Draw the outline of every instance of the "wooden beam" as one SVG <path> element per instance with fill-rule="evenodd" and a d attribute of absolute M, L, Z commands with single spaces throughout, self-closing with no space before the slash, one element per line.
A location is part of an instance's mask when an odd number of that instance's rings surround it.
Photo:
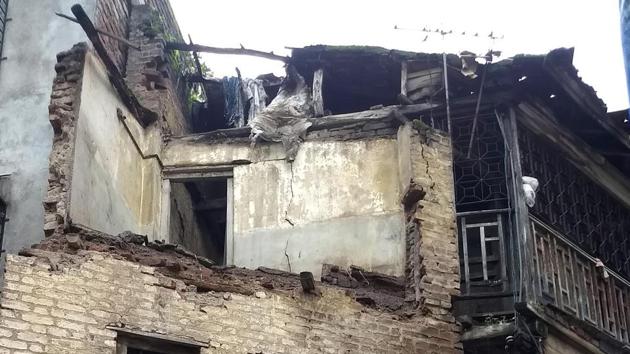
<path fill-rule="evenodd" d="M 315 117 L 320 117 L 324 115 L 324 107 L 322 91 L 323 81 L 323 69 L 319 68 L 314 72 L 313 83 L 313 93 L 312 91 L 314 113 Z"/>
<path fill-rule="evenodd" d="M 166 42 L 166 50 L 172 50 L 187 51 L 202 52 L 218 54 L 243 55 L 255 56 L 265 58 L 265 59 L 281 61 L 287 63 L 291 60 L 288 57 L 277 55 L 272 52 L 266 52 L 243 48 L 226 48 L 212 47 L 203 45 L 182 43 L 178 42 Z"/>
<path fill-rule="evenodd" d="M 157 120 L 157 114 L 143 107 L 131 91 L 126 85 L 122 76 L 117 67 L 108 54 L 93 24 L 85 12 L 81 5 L 77 4 L 71 7 L 72 12 L 92 43 L 94 48 L 106 67 L 110 81 L 118 93 L 121 99 L 125 105 L 142 125 L 146 126 Z"/>
<path fill-rule="evenodd" d="M 520 273 L 520 279 L 514 284 L 521 284 L 522 288 L 514 289 L 522 294 L 524 289 L 524 294 L 523 301 L 536 301 L 538 292 L 537 289 L 537 282 L 534 278 L 534 262 L 530 261 L 535 258 L 534 247 L 534 241 L 530 226 L 529 215 L 529 211 L 526 204 L 522 182 L 523 173 L 522 172 L 520 147 L 518 141 L 517 110 L 512 106 L 509 111 L 509 117 L 503 118 L 497 115 L 504 128 L 505 134 L 506 146 L 509 152 L 510 160 L 511 181 L 512 192 L 514 200 L 514 212 L 515 216 L 514 223 L 515 234 L 517 239 L 516 243 L 518 258 L 518 267 L 523 270 Z"/>

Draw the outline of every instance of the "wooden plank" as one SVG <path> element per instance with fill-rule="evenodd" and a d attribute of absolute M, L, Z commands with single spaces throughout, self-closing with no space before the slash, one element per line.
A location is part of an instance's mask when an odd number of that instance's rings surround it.
<path fill-rule="evenodd" d="M 406 96 L 407 94 L 407 89 L 408 71 L 408 65 L 407 61 L 403 60 L 401 63 L 401 82 L 400 93 Z"/>
<path fill-rule="evenodd" d="M 516 234 L 521 251 L 522 271 L 522 281 L 525 285 L 525 301 L 532 301 L 536 300 L 536 290 L 538 287 L 536 283 L 534 265 L 530 261 L 535 254 L 534 241 L 534 236 L 530 229 L 529 212 L 525 202 L 524 192 L 522 186 L 522 173 L 520 155 L 521 157 L 518 141 L 518 134 L 515 109 L 512 107 L 509 111 L 509 117 L 505 122 L 506 132 L 509 137 L 507 140 L 511 157 L 512 174 L 515 185 L 515 194 L 514 199 Z"/>
<path fill-rule="evenodd" d="M 324 116 L 324 105 L 322 92 L 323 78 L 323 69 L 319 68 L 314 72 L 312 92 L 314 113 L 315 117 L 320 117 Z"/>
<path fill-rule="evenodd" d="M 234 187 L 233 178 L 227 178 L 227 192 L 226 215 L 226 229 L 225 234 L 224 261 L 225 265 L 230 266 L 234 265 Z"/>
<path fill-rule="evenodd" d="M 466 294 L 470 294 L 470 275 L 468 249 L 467 232 L 466 221 L 466 217 L 461 217 L 461 227 L 463 247 L 464 267 L 465 278 L 466 288 Z"/>

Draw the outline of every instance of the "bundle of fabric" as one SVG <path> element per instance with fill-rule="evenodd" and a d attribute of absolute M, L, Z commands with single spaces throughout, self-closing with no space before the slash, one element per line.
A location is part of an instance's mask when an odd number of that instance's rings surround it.
<path fill-rule="evenodd" d="M 311 92 L 304 79 L 291 64 L 286 67 L 287 75 L 277 95 L 269 105 L 256 115 L 249 123 L 251 130 L 250 138 L 253 146 L 261 139 L 267 141 L 282 142 L 286 153 L 287 161 L 293 161 L 304 138 L 307 130 L 313 124 L 306 119 L 313 117 L 313 112 Z"/>

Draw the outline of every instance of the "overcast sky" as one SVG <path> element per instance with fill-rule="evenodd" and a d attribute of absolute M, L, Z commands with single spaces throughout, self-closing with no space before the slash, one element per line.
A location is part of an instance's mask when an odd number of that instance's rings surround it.
<path fill-rule="evenodd" d="M 221 47 L 237 47 L 241 44 L 247 48 L 263 50 L 285 55 L 291 52 L 284 47 L 298 47 L 316 44 L 347 45 L 373 45 L 393 49 L 427 52 L 446 52 L 458 53 L 464 49 L 483 54 L 490 48 L 503 51 L 502 58 L 521 53 L 540 54 L 557 47 L 575 47 L 574 63 L 584 81 L 593 86 L 611 111 L 629 108 L 620 40 L 618 0 L 480 0 L 476 1 L 434 0 L 316 0 L 306 1 L 256 0 L 222 1 L 170 0 L 184 37 L 190 34 L 195 43 Z M 245 77 L 251 77 L 270 72 L 283 75 L 282 63 L 252 57 L 203 54 L 203 59 L 216 76 L 234 76 L 237 65 Z M 425 27 L 451 29 L 455 32 L 480 33 L 479 37 L 453 35 L 445 37 L 433 34 L 424 42 L 425 34 L 419 30 Z M 502 40 L 493 41 L 486 36 L 491 32 L 505 36 Z"/>

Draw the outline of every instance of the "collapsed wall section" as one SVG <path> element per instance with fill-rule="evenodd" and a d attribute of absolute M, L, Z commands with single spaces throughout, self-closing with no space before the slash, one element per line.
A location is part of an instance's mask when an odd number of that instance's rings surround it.
<path fill-rule="evenodd" d="M 200 293 L 176 280 L 158 274 L 154 268 L 116 259 L 106 254 L 87 252 L 79 256 L 65 255 L 57 265 L 64 264 L 52 272 L 50 260 L 8 255 L 0 323 L 0 349 L 53 353 L 77 353 L 114 352 L 116 345 L 116 332 L 107 326 L 122 327 L 150 333 L 160 333 L 174 338 L 191 339 L 207 344 L 209 348 L 202 348 L 202 353 L 313 353 L 320 352 L 401 353 L 459 353 L 453 342 L 443 339 L 444 335 L 431 318 L 399 318 L 389 313 L 364 308 L 341 290 L 332 288 L 322 288 L 319 295 L 304 294 L 300 291 L 262 290 L 250 295 L 225 292 Z"/>
<path fill-rule="evenodd" d="M 64 227 L 68 222 L 68 207 L 70 200 L 70 184 L 72 173 L 76 124 L 78 120 L 84 63 L 88 45 L 84 43 L 79 43 L 67 52 L 58 53 L 55 68 L 57 74 L 54 80 L 49 108 L 49 118 L 54 134 L 52 148 L 49 159 L 48 189 L 44 201 L 44 215 L 45 219 L 44 230 L 47 236 L 62 232 Z"/>
<path fill-rule="evenodd" d="M 412 275 L 415 293 L 419 295 L 422 311 L 427 317 L 437 320 L 436 327 L 450 336 L 455 341 L 459 328 L 452 313 L 452 297 L 460 293 L 458 242 L 455 218 L 452 164 L 450 139 L 441 132 L 421 130 L 411 136 L 412 173 L 414 182 L 422 187 L 425 194 L 407 218 L 408 246 L 413 252 L 407 269 Z"/>

